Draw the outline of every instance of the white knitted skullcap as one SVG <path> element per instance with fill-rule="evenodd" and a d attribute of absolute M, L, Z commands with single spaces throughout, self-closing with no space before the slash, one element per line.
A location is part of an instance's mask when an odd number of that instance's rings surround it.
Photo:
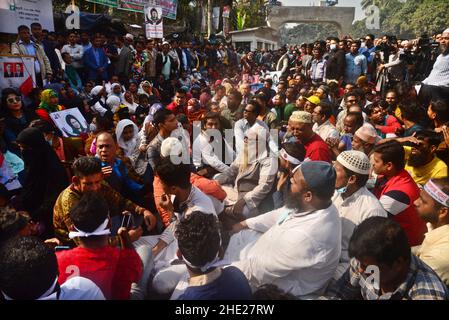
<path fill-rule="evenodd" d="M 364 153 L 360 151 L 351 150 L 349 151 L 345 151 L 339 154 L 337 161 L 347 169 L 360 174 L 364 175 L 368 175 L 370 170 L 370 162 L 368 156 Z"/>
<path fill-rule="evenodd" d="M 442 32 L 444 33 L 449 33 L 449 28 L 447 28 L 447 29 Z"/>
<path fill-rule="evenodd" d="M 173 155 L 177 156 L 181 154 L 183 150 L 183 148 L 182 144 L 179 139 L 178 139 L 174 137 L 168 137 L 162 142 L 161 147 L 161 156 L 164 157 L 168 157 Z"/>

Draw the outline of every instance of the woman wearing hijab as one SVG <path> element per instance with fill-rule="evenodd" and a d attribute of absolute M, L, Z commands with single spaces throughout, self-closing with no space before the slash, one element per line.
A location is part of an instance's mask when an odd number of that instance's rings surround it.
<path fill-rule="evenodd" d="M 160 98 L 160 95 L 158 90 L 152 86 L 150 82 L 148 81 L 142 81 L 139 88 L 138 92 L 139 96 L 143 94 L 147 96 L 149 100 L 149 104 L 151 105 L 157 102 L 159 102 Z"/>
<path fill-rule="evenodd" d="M 0 117 L 4 117 L 4 126 L 3 137 L 8 150 L 9 150 L 15 154 L 20 156 L 20 150 L 15 143 L 18 134 L 28 126 L 31 121 L 37 118 L 36 113 L 29 109 L 24 108 L 21 95 L 11 88 L 7 88 L 2 91 L 1 112 Z"/>
<path fill-rule="evenodd" d="M 45 238 L 49 238 L 53 236 L 52 224 L 53 208 L 54 204 L 59 194 L 68 184 L 68 179 L 65 171 L 58 157 L 50 145 L 45 139 L 41 131 L 36 128 L 27 128 L 19 134 L 17 139 L 25 165 L 25 179 L 23 185 L 23 189 L 19 197 L 16 209 L 27 211 L 35 222 L 39 222 L 46 230 L 40 230 L 44 233 L 40 235 Z"/>
<path fill-rule="evenodd" d="M 129 81 L 129 85 L 128 89 L 130 93 L 131 93 L 133 97 L 133 101 L 138 101 L 138 95 L 139 97 L 138 91 L 139 87 L 137 81 L 136 81 L 132 79 L 132 80 Z"/>
<path fill-rule="evenodd" d="M 122 101 L 123 105 L 127 107 L 130 113 L 130 114 L 134 114 L 136 110 L 139 105 L 134 101 L 133 96 L 129 91 L 126 91 L 123 96 L 123 100 Z"/>
<path fill-rule="evenodd" d="M 54 90 L 50 89 L 47 89 L 41 92 L 41 102 L 39 105 L 38 110 L 37 108 L 36 113 L 41 119 L 53 124 L 53 122 L 50 117 L 50 113 L 57 112 L 65 109 L 64 107 L 58 104 L 59 103 L 59 99 L 58 95 Z"/>
<path fill-rule="evenodd" d="M 118 122 L 115 132 L 116 133 L 117 141 L 119 146 L 123 152 L 124 156 L 128 157 L 130 158 L 138 149 L 140 144 L 139 131 L 137 126 L 129 119 L 125 119 Z"/>
<path fill-rule="evenodd" d="M 113 115 L 113 114 L 107 104 L 106 91 L 104 87 L 102 86 L 95 86 L 92 90 L 91 92 L 92 98 L 88 103 L 88 104 L 91 108 L 93 112 L 100 114 L 102 116 L 106 115 L 112 119 Z"/>

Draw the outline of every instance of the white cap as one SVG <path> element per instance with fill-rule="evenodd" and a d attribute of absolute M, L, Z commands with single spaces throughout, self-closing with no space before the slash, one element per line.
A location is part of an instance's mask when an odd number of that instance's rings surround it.
<path fill-rule="evenodd" d="M 162 45 L 169 45 L 171 44 L 167 41 L 163 41 Z"/>
<path fill-rule="evenodd" d="M 369 175 L 370 167 L 370 162 L 368 157 L 364 152 L 354 150 L 344 151 L 344 152 L 340 153 L 336 160 L 347 169 L 359 174 L 365 175 Z"/>
<path fill-rule="evenodd" d="M 168 157 L 172 155 L 173 155 L 177 156 L 182 154 L 183 147 L 181 142 L 177 138 L 173 137 L 168 137 L 162 142 L 161 147 L 161 156 L 164 157 Z"/>
<path fill-rule="evenodd" d="M 449 33 L 449 28 L 447 28 L 447 29 L 442 32 L 444 33 Z"/>
<path fill-rule="evenodd" d="M 134 40 L 134 36 L 131 34 L 129 33 L 125 35 L 125 38 L 127 38 L 131 40 Z"/>

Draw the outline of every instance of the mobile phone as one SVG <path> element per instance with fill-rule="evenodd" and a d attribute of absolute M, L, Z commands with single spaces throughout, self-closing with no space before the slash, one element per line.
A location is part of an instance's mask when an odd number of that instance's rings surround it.
<path fill-rule="evenodd" d="M 55 252 L 66 250 L 68 250 L 71 248 L 68 246 L 55 246 L 54 251 L 55 249 Z"/>
<path fill-rule="evenodd" d="M 121 227 L 127 228 L 128 230 L 131 224 L 132 214 L 128 211 L 124 211 L 123 214 L 122 222 Z"/>

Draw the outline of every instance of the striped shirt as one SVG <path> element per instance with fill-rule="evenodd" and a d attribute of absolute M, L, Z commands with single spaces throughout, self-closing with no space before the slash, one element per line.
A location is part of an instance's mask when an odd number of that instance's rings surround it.
<path fill-rule="evenodd" d="M 374 288 L 374 286 L 368 283 L 364 276 L 359 271 L 359 263 L 357 259 L 351 258 L 350 266 L 339 280 L 331 283 L 325 295 L 328 298 L 333 298 L 347 300 L 441 300 L 445 300 L 449 299 L 449 293 L 447 288 L 435 272 L 421 260 L 415 256 L 411 254 L 410 268 L 405 280 L 400 284 L 394 292 L 386 293 L 382 294 L 379 289 Z"/>
<path fill-rule="evenodd" d="M 449 54 L 444 55 L 440 54 L 437 59 L 430 74 L 426 79 L 422 81 L 423 84 L 444 87 L 449 87 Z"/>

